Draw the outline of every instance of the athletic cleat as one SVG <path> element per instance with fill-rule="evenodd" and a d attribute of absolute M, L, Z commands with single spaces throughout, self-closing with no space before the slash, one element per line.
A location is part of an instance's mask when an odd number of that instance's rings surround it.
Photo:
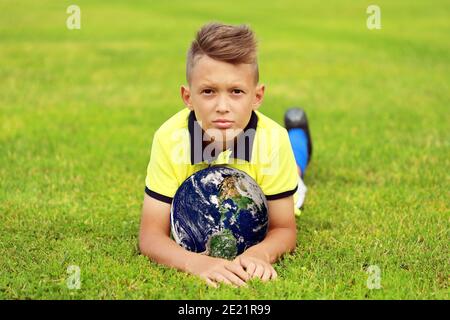
<path fill-rule="evenodd" d="M 308 153 L 309 155 L 308 160 L 308 164 L 311 158 L 313 149 L 312 146 L 312 141 L 309 128 L 307 117 L 305 112 L 302 108 L 296 107 L 292 107 L 285 112 L 284 119 L 285 127 L 288 131 L 293 128 L 298 128 L 302 129 L 306 133 L 308 140 Z"/>

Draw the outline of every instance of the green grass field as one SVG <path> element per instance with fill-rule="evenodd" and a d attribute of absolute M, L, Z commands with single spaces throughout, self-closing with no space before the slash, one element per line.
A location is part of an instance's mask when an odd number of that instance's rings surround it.
<path fill-rule="evenodd" d="M 376 1 L 381 8 L 382 30 L 367 30 L 367 1 L 247 1 L 243 2 L 179 1 L 0 1 L 0 299 L 418 299 L 449 299 L 450 151 L 450 42 L 449 1 Z M 298 250 L 275 265 L 280 279 L 267 283 L 253 281 L 248 288 L 209 288 L 201 280 L 151 262 L 136 250 L 145 175 L 153 133 L 168 118 L 183 107 L 178 88 L 184 83 L 185 53 L 198 28 L 208 21 L 251 24 L 259 40 L 259 57 L 261 80 L 267 87 L 265 101 L 260 111 L 281 123 L 284 110 L 291 105 L 305 106 L 311 123 L 315 152 L 305 180 L 309 190 L 304 214 L 298 218 Z M 68 30 L 66 8 L 73 2 L 81 7 L 81 30 Z M 79 266 L 81 273 L 81 290 L 70 290 L 66 285 L 69 265 Z M 370 266 L 379 266 L 382 288 L 370 290 L 367 285 Z"/>

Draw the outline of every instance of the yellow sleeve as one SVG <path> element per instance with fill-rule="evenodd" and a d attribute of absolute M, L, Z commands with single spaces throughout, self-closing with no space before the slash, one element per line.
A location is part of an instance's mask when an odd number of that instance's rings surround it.
<path fill-rule="evenodd" d="M 169 150 L 164 149 L 164 144 L 162 143 L 160 135 L 157 130 L 154 136 L 151 151 L 150 160 L 147 169 L 147 173 L 145 181 L 146 186 L 145 191 L 148 195 L 156 199 L 170 204 L 178 188 L 178 182 L 174 170 L 173 164 L 169 156 Z"/>
<path fill-rule="evenodd" d="M 261 180 L 260 187 L 266 196 L 267 200 L 275 200 L 292 195 L 297 191 L 298 178 L 299 178 L 294 155 L 291 146 L 287 131 L 285 130 L 281 130 L 279 139 L 277 144 L 273 145 L 269 164 L 265 165 L 261 168 Z"/>

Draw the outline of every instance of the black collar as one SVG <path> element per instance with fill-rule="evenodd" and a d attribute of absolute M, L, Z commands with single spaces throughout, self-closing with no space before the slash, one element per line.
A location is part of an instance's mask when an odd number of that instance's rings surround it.
<path fill-rule="evenodd" d="M 197 121 L 194 111 L 191 111 L 188 118 L 188 128 L 190 136 L 191 165 L 205 161 L 210 162 L 217 158 L 221 150 L 218 153 L 214 148 L 210 155 L 204 153 L 205 147 L 211 142 L 202 140 L 205 133 Z M 248 124 L 240 134 L 235 138 L 234 145 L 230 158 L 238 158 L 250 162 L 252 151 L 258 120 L 256 113 L 253 110 Z"/>

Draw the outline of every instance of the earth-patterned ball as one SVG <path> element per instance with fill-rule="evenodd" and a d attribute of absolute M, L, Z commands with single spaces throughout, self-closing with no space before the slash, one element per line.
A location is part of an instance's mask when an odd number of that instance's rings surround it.
<path fill-rule="evenodd" d="M 178 189 L 173 199 L 171 209 L 171 229 L 174 240 L 181 246 L 190 251 L 231 260 L 248 248 L 262 241 L 266 237 L 268 226 L 268 213 L 266 197 L 256 182 L 245 172 L 228 166 L 216 165 L 199 171 L 187 178 Z"/>

